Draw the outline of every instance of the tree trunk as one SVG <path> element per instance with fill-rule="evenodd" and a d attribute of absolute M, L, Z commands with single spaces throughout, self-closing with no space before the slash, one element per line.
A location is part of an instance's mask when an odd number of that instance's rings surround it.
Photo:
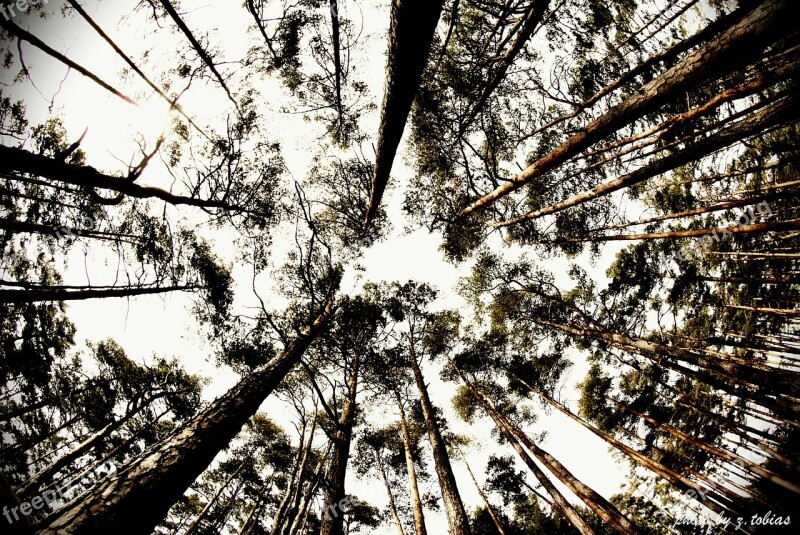
<path fill-rule="evenodd" d="M 344 122 L 343 116 L 342 93 L 342 71 L 341 60 L 340 37 L 340 25 L 338 4 L 338 0 L 330 0 L 330 8 L 332 28 L 332 39 L 334 66 L 336 109 L 341 129 Z"/>
<path fill-rule="evenodd" d="M 244 468 L 249 459 L 246 459 L 240 463 L 238 467 L 230 474 L 220 486 L 195 519 L 185 530 L 183 535 L 189 535 L 197 529 L 200 523 L 213 506 L 215 505 L 221 495 L 230 483 Z"/>
<path fill-rule="evenodd" d="M 675 230 L 670 231 L 634 234 L 609 235 L 585 237 L 573 237 L 537 243 L 550 245 L 570 243 L 579 243 L 613 241 L 625 241 L 692 238 L 696 237 L 711 236 L 719 242 L 721 235 L 723 240 L 727 234 L 735 235 L 742 234 L 753 234 L 800 229 L 800 218 L 787 221 L 781 221 L 757 223 L 748 225 L 699 229 Z"/>
<path fill-rule="evenodd" d="M 360 355 L 355 352 L 348 380 L 348 394 L 338 421 L 334 421 L 335 428 L 331 436 L 333 447 L 332 459 L 324 489 L 325 499 L 320 535 L 344 535 L 344 512 L 339 505 L 346 496 L 345 489 L 345 482 L 352 438 L 352 430 L 355 419 L 356 401 L 359 382 Z"/>
<path fill-rule="evenodd" d="M 40 533 L 49 535 L 111 533 L 118 531 L 143 533 L 151 531 L 190 485 L 208 466 L 217 454 L 232 440 L 270 394 L 298 362 L 307 348 L 326 325 L 334 309 L 332 293 L 315 321 L 309 325 L 276 356 L 257 368 L 166 440 L 154 446 L 115 475 L 104 480 L 79 499 L 75 500 L 47 519 L 47 525 Z"/>
<path fill-rule="evenodd" d="M 167 394 L 165 394 L 153 397 L 118 420 L 110 423 L 84 440 L 70 451 L 40 471 L 28 480 L 18 491 L 19 495 L 25 497 L 29 496 L 37 492 L 39 486 L 48 480 L 60 470 L 68 465 L 103 442 L 112 432 L 118 429 L 151 403 Z"/>
<path fill-rule="evenodd" d="M 494 71 L 476 103 L 472 107 L 465 120 L 460 123 L 458 137 L 460 138 L 483 108 L 490 97 L 504 79 L 508 70 L 513 64 L 519 54 L 532 36 L 534 31 L 541 22 L 550 4 L 550 0 L 534 0 L 529 8 L 519 31 L 513 42 L 497 61 L 498 65 Z"/>
<path fill-rule="evenodd" d="M 614 230 L 634 226 L 638 226 L 656 222 L 680 218 L 726 210 L 733 208 L 752 205 L 764 200 L 769 200 L 784 197 L 788 192 L 761 192 L 763 193 L 749 198 L 715 202 L 709 206 L 647 218 L 621 224 L 607 226 L 594 230 L 601 231 Z M 796 181 L 795 184 L 800 184 L 800 181 Z"/>
<path fill-rule="evenodd" d="M 177 12 L 172 4 L 169 0 L 161 0 L 161 3 L 167 13 L 171 17 L 178 27 L 187 38 L 195 51 L 203 62 L 213 74 L 233 105 L 238 111 L 238 104 L 228 88 L 226 82 L 218 71 L 212 59 L 194 36 L 188 27 Z"/>
<path fill-rule="evenodd" d="M 435 414 L 435 409 L 429 397 L 426 384 L 420 368 L 414 348 L 413 341 L 409 344 L 410 352 L 410 363 L 419 393 L 425 424 L 432 450 L 435 467 L 438 478 L 451 535 L 470 535 L 471 531 L 467 515 L 459 493 L 448 454 L 446 445 L 441 435 Z"/>
<path fill-rule="evenodd" d="M 410 499 L 414 518 L 416 535 L 427 535 L 427 531 L 425 523 L 423 507 L 420 495 L 412 446 L 412 440 L 408 425 L 404 408 L 399 393 L 395 391 L 396 399 L 400 415 L 400 420 L 404 449 L 407 472 L 409 481 Z"/>
<path fill-rule="evenodd" d="M 697 492 L 697 487 L 691 480 L 634 449 L 579 417 L 542 391 L 531 386 L 515 375 L 514 377 L 532 392 L 536 394 L 559 411 L 610 445 L 629 457 L 634 462 L 650 470 L 667 481 L 686 494 L 690 490 L 694 491 L 691 496 L 717 514 L 727 512 L 716 503 L 706 498 L 704 494 Z"/>
<path fill-rule="evenodd" d="M 364 223 L 364 230 L 368 228 L 378 211 L 382 197 L 389 180 L 392 166 L 428 57 L 435 32 L 445 0 L 392 0 L 388 58 L 387 62 L 385 88 L 376 153 L 376 158 L 369 203 Z"/>
<path fill-rule="evenodd" d="M 500 520 L 495 513 L 493 508 L 489 503 L 487 498 L 481 487 L 476 479 L 466 458 L 462 452 L 462 459 L 473 483 L 485 507 L 500 535 L 506 535 L 505 531 Z"/>
<path fill-rule="evenodd" d="M 11 22 L 9 18 L 4 15 L 0 20 L 0 27 L 4 28 L 12 35 L 16 37 L 21 41 L 26 41 L 50 56 L 90 79 L 111 93 L 130 104 L 137 105 L 135 101 L 125 95 L 104 81 L 87 69 L 76 63 L 47 45 L 35 36 Z"/>
<path fill-rule="evenodd" d="M 9 535 L 32 535 L 35 533 L 29 521 L 27 516 L 21 513 L 18 508 L 21 503 L 20 499 L 14 492 L 6 479 L 4 474 L 0 471 L 0 505 L 4 518 L 0 518 L 0 526 L 3 526 L 3 533 Z"/>
<path fill-rule="evenodd" d="M 460 369 L 459 369 L 451 359 L 451 364 L 460 376 L 462 381 L 469 387 L 473 395 L 488 413 L 505 439 L 515 450 L 519 456 L 531 471 L 536 479 L 553 498 L 553 504 L 570 523 L 583 535 L 594 535 L 593 529 L 578 513 L 553 484 L 547 476 L 524 449 L 507 424 L 505 420 L 471 383 L 467 381 Z"/>
<path fill-rule="evenodd" d="M 658 428 L 683 441 L 729 462 L 745 467 L 751 472 L 771 482 L 799 495 L 800 493 L 800 487 L 763 468 L 759 464 L 698 439 L 676 428 L 658 421 L 655 419 L 625 404 L 610 398 L 609 399 L 614 403 Z"/>
<path fill-rule="evenodd" d="M 0 303 L 28 303 L 48 301 L 59 301 L 82 300 L 101 298 L 128 297 L 166 293 L 178 291 L 190 291 L 202 289 L 205 287 L 194 285 L 184 286 L 150 287 L 144 288 L 130 287 L 95 289 L 89 288 L 80 290 L 62 289 L 47 289 L 43 287 L 36 289 L 12 290 L 0 290 Z"/>
<path fill-rule="evenodd" d="M 89 166 L 78 166 L 45 156 L 32 153 L 22 149 L 0 146 L 0 173 L 12 175 L 16 172 L 32 174 L 52 181 L 68 183 L 86 188 L 96 188 L 112 191 L 136 198 L 155 198 L 174 205 L 185 205 L 204 208 L 213 208 L 235 210 L 239 208 L 220 201 L 180 196 L 156 187 L 139 185 L 129 180 L 101 173 Z"/>
<path fill-rule="evenodd" d="M 728 393 L 757 402 L 768 408 L 786 411 L 794 415 L 800 415 L 800 403 L 794 400 L 779 396 L 772 402 L 763 396 L 737 390 L 731 383 L 735 383 L 746 387 L 769 388 L 774 392 L 782 392 L 786 393 L 797 390 L 800 385 L 794 384 L 792 378 L 722 360 L 640 339 L 633 339 L 620 334 L 584 327 L 569 326 L 531 318 L 534 322 L 556 328 L 563 331 L 608 342 L 618 348 L 635 352 L 653 362 L 692 377 L 701 377 L 701 375 L 671 360 L 680 360 L 714 373 L 725 379 L 725 381 L 715 380 L 705 374 L 701 380 Z M 673 359 L 663 359 L 664 355 Z"/>
<path fill-rule="evenodd" d="M 381 459 L 377 451 L 375 451 L 374 454 L 377 466 L 388 495 L 390 511 L 398 533 L 398 535 L 405 535 L 402 525 L 402 522 L 398 514 L 393 493 Z"/>
<path fill-rule="evenodd" d="M 757 112 L 721 129 L 717 132 L 636 170 L 577 194 L 565 200 L 508 220 L 491 224 L 494 228 L 504 227 L 552 214 L 642 182 L 656 176 L 703 157 L 729 145 L 780 124 L 788 124 L 800 118 L 800 98 L 790 95 Z"/>
<path fill-rule="evenodd" d="M 557 167 L 610 134 L 628 125 L 660 107 L 675 97 L 707 81 L 715 79 L 725 73 L 738 70 L 760 55 L 765 48 L 793 30 L 793 26 L 789 21 L 797 19 L 797 4 L 791 0 L 769 0 L 760 3 L 743 19 L 721 33 L 718 37 L 689 54 L 678 63 L 582 129 L 548 154 L 542 157 L 511 180 L 464 208 L 456 217 L 460 219 L 488 205 Z"/>

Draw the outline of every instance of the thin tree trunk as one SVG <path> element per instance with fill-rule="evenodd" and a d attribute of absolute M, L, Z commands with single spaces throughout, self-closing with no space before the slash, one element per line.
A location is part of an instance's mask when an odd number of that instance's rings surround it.
<path fill-rule="evenodd" d="M 467 383 L 485 407 L 491 407 L 498 417 L 513 435 L 557 478 L 578 497 L 605 523 L 621 535 L 635 534 L 639 531 L 627 518 L 618 511 L 616 507 L 592 489 L 578 479 L 554 457 L 534 443 L 522 430 L 517 427 L 498 411 L 491 400 L 481 391 L 470 382 Z"/>
<path fill-rule="evenodd" d="M 223 492 L 234 478 L 239 475 L 249 460 L 250 459 L 244 459 L 239 465 L 225 480 L 220 486 L 191 524 L 188 526 L 183 535 L 189 535 L 197 529 L 200 523 L 213 506 L 214 506 Z"/>
<path fill-rule="evenodd" d="M 461 456 L 467 470 L 481 499 L 497 530 L 500 535 L 506 535 L 505 531 L 493 508 L 489 503 L 487 498 L 481 487 L 476 479 L 466 458 L 462 452 Z"/>
<path fill-rule="evenodd" d="M 473 212 L 484 208 L 498 199 L 516 190 L 567 161 L 601 139 L 657 109 L 674 97 L 702 83 L 743 67 L 762 53 L 763 49 L 793 30 L 790 20 L 796 20 L 797 6 L 792 0 L 770 0 L 760 3 L 743 19 L 724 31 L 715 39 L 686 56 L 677 64 L 641 88 L 635 93 L 594 121 L 512 179 L 463 209 L 456 218 L 461 219 Z"/>
<path fill-rule="evenodd" d="M 508 220 L 490 224 L 495 228 L 505 227 L 559 212 L 611 193 L 634 185 L 703 157 L 736 142 L 782 124 L 790 124 L 800 118 L 800 100 L 794 95 L 790 95 L 722 129 L 717 132 L 636 170 L 577 194 L 565 200 Z"/>
<path fill-rule="evenodd" d="M 238 104 L 229 90 L 225 81 L 217 69 L 213 61 L 203 47 L 196 39 L 188 27 L 177 12 L 172 4 L 169 0 L 160 0 L 163 7 L 189 41 L 197 54 L 203 62 L 210 70 L 216 78 L 235 108 L 238 110 Z"/>
<path fill-rule="evenodd" d="M 697 487 L 691 480 L 634 449 L 579 417 L 539 389 L 533 387 L 515 375 L 514 377 L 532 392 L 536 394 L 559 411 L 610 445 L 629 457 L 634 462 L 646 468 L 667 481 L 686 494 L 689 490 L 694 491 L 691 495 L 700 503 L 719 514 L 727 512 L 716 503 L 706 498 L 704 494 L 697 492 Z"/>
<path fill-rule="evenodd" d="M 504 53 L 497 59 L 496 66 L 476 103 L 471 108 L 465 120 L 460 123 L 458 137 L 460 138 L 469 127 L 483 108 L 490 97 L 504 79 L 508 71 L 525 45 L 532 36 L 534 31 L 540 24 L 550 4 L 550 0 L 534 0 L 528 10 L 521 28 L 514 41 Z"/>
<path fill-rule="evenodd" d="M 466 512 L 455 480 L 446 445 L 442 436 L 436 419 L 434 406 L 430 399 L 425 381 L 418 363 L 412 339 L 409 344 L 410 355 L 409 359 L 419 394 L 425 424 L 432 450 L 435 467 L 438 478 L 445 510 L 451 535 L 471 535 L 471 530 Z"/>
<path fill-rule="evenodd" d="M 385 91 L 383 100 L 374 171 L 369 202 L 363 229 L 367 230 L 377 214 L 383 194 L 388 183 L 393 162 L 427 61 L 437 25 L 444 5 L 444 0 L 392 0 L 389 36 L 389 48 L 386 72 Z"/>
<path fill-rule="evenodd" d="M 772 403 L 763 396 L 748 395 L 744 392 L 736 390 L 728 381 L 747 387 L 771 388 L 778 392 L 790 393 L 799 389 L 800 385 L 794 384 L 792 378 L 722 360 L 640 339 L 634 339 L 620 334 L 583 327 L 568 326 L 537 319 L 529 318 L 536 323 L 553 327 L 563 331 L 608 342 L 621 349 L 631 350 L 653 362 L 680 372 L 688 376 L 699 376 L 695 372 L 677 364 L 673 359 L 686 362 L 718 375 L 726 380 L 709 383 L 710 377 L 704 377 L 702 381 L 739 397 L 744 396 L 770 408 L 779 408 L 795 415 L 800 414 L 800 402 L 780 396 Z M 663 359 L 664 355 L 673 358 Z"/>
<path fill-rule="evenodd" d="M 67 0 L 69 3 L 92 27 L 114 50 L 131 68 L 135 72 L 165 101 L 170 104 L 171 109 L 178 111 L 194 128 L 210 141 L 209 137 L 183 110 L 177 103 L 177 100 L 170 99 L 163 91 L 144 74 L 141 70 L 102 29 L 81 6 L 76 0 Z"/>
<path fill-rule="evenodd" d="M 740 305 L 723 305 L 728 308 L 747 311 L 784 317 L 800 317 L 800 310 L 788 309 L 782 309 L 766 307 L 756 307 Z"/>
<path fill-rule="evenodd" d="M 451 361 L 452 365 L 459 375 L 464 383 L 468 385 L 473 395 L 488 413 L 507 442 L 511 445 L 539 482 L 553 499 L 553 504 L 570 523 L 583 535 L 594 535 L 594 531 L 557 489 L 547 476 L 524 449 L 503 418 L 480 394 L 471 382 L 467 381 L 460 369 Z"/>
<path fill-rule="evenodd" d="M 409 482 L 410 498 L 415 523 L 416 535 L 427 535 L 427 531 L 425 523 L 423 507 L 420 495 L 412 446 L 412 440 L 408 425 L 406 416 L 402 401 L 398 392 L 394 391 L 400 415 L 400 420 L 406 464 Z"/>
<path fill-rule="evenodd" d="M 794 484 L 786 480 L 774 473 L 761 467 L 759 464 L 698 439 L 676 428 L 661 422 L 625 404 L 611 398 L 608 398 L 615 404 L 638 416 L 649 423 L 677 438 L 683 441 L 729 462 L 746 467 L 751 472 L 771 482 L 799 495 L 800 493 L 800 486 Z"/>
<path fill-rule="evenodd" d="M 18 493 L 21 496 L 26 497 L 36 492 L 39 486 L 48 480 L 60 470 L 71 464 L 75 460 L 87 453 L 100 444 L 114 431 L 126 423 L 154 401 L 167 395 L 165 392 L 164 394 L 152 397 L 118 420 L 109 423 L 101 429 L 94 433 L 68 452 L 30 478 L 24 485 L 19 488 Z"/>
<path fill-rule="evenodd" d="M 635 234 L 606 235 L 583 237 L 571 237 L 549 241 L 535 242 L 540 244 L 553 245 L 571 243 L 586 243 L 612 241 L 627 241 L 693 238 L 707 236 L 713 236 L 715 240 L 725 239 L 726 235 L 755 234 L 800 229 L 800 218 L 786 221 L 767 222 L 736 226 L 680 230 Z"/>
<path fill-rule="evenodd" d="M 12 35 L 21 40 L 26 41 L 50 56 L 85 76 L 119 98 L 133 105 L 138 106 L 136 102 L 119 91 L 104 81 L 87 69 L 76 63 L 47 45 L 35 36 L 11 22 L 9 17 L 0 17 L 0 27 L 4 28 Z M 23 62 L 23 57 L 19 59 Z"/>
<path fill-rule="evenodd" d="M 405 535 L 402 525 L 402 522 L 398 514 L 393 493 L 381 459 L 377 451 L 375 451 L 374 454 L 377 466 L 388 495 L 390 512 L 399 535 Z"/>
<path fill-rule="evenodd" d="M 343 115 L 342 92 L 342 71 L 341 58 L 340 35 L 340 25 L 338 4 L 338 0 L 330 0 L 330 7 L 332 30 L 332 39 L 334 66 L 336 109 L 339 118 L 340 128 L 343 126 L 344 120 Z"/>
<path fill-rule="evenodd" d="M 299 361 L 307 348 L 326 325 L 334 309 L 332 293 L 317 318 L 309 325 L 276 356 L 257 368 L 171 436 L 150 449 L 112 477 L 107 478 L 79 499 L 75 500 L 47 519 L 42 535 L 91 534 L 101 532 L 150 532 L 195 479 L 206 469 L 220 450 L 227 446 L 270 394 Z"/>
<path fill-rule="evenodd" d="M 762 192 L 762 194 L 744 199 L 715 202 L 709 206 L 647 218 L 621 224 L 613 225 L 595 229 L 596 232 L 602 231 L 613 230 L 663 221 L 726 210 L 733 208 L 752 205 L 764 200 L 769 200 L 784 197 L 788 192 L 773 192 L 775 193 Z M 792 184 L 800 184 L 800 181 L 796 181 Z"/>
<path fill-rule="evenodd" d="M 206 208 L 237 210 L 241 208 L 220 201 L 195 198 L 176 195 L 162 189 L 150 186 L 142 186 L 124 178 L 107 175 L 99 172 L 92 167 L 74 165 L 49 157 L 32 153 L 22 149 L 12 147 L 0 146 L 0 173 L 28 173 L 54 181 L 67 183 L 87 188 L 97 188 L 112 191 L 136 198 L 155 198 L 174 205 L 185 205 Z"/>

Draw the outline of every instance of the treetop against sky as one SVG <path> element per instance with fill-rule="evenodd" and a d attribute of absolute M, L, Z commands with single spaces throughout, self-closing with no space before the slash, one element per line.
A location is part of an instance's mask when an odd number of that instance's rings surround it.
<path fill-rule="evenodd" d="M 239 2 L 65 0 L 0 4 L 0 412 L 2 533 L 46 533 L 403 534 L 661 533 L 789 531 L 800 484 L 797 423 L 800 412 L 798 233 L 798 4 L 789 0 L 444 0 L 246 0 Z M 70 501 L 52 499 L 56 488 L 72 488 Z"/>

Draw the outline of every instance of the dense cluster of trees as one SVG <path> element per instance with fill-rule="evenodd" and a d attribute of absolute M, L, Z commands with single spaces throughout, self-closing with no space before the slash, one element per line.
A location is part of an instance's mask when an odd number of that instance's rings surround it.
<path fill-rule="evenodd" d="M 332 535 L 390 529 L 400 535 L 427 535 L 432 514 L 443 516 L 451 535 L 562 533 L 773 533 L 791 513 L 800 493 L 800 180 L 799 4 L 792 0 L 393 0 L 377 11 L 385 18 L 386 76 L 379 102 L 365 80 L 364 9 L 357 0 L 246 1 L 235 7 L 250 26 L 242 56 L 232 60 L 222 38 L 207 35 L 188 1 L 142 0 L 125 19 L 177 46 L 169 65 L 151 62 L 151 49 L 136 53 L 81 2 L 68 0 L 49 24 L 67 16 L 108 46 L 123 69 L 119 80 L 107 80 L 50 45 L 34 18 L 48 8 L 40 3 L 22 17 L 0 17 L 0 250 L 0 525 L 3 533 L 84 534 L 102 533 Z M 37 66 L 25 58 L 33 50 L 128 105 L 148 95 L 167 103 L 173 123 L 153 141 L 134 135 L 135 155 L 121 168 L 102 170 L 58 112 L 36 123 L 29 117 L 25 95 L 36 87 Z M 189 373 L 180 357 L 131 355 L 112 339 L 81 343 L 70 315 L 70 301 L 182 295 L 211 360 L 238 373 L 236 383 L 212 401 L 202 394 L 208 379 Z M 447 260 L 471 268 L 454 289 L 468 306 L 456 312 L 437 305 L 442 290 L 420 281 L 367 281 L 349 292 L 341 282 L 356 270 L 363 247 L 416 224 L 440 235 Z M 619 493 L 604 497 L 567 467 L 534 426 L 539 415 L 558 413 L 582 433 L 598 437 L 630 477 Z M 281 112 L 302 115 L 318 143 L 306 153 L 306 177 L 293 176 L 261 90 L 281 88 Z M 474 442 L 456 428 L 479 422 L 493 430 L 485 474 L 475 470 Z M 179 101 L 196 91 L 217 93 L 219 109 L 201 119 Z M 379 483 L 388 507 L 349 492 L 355 477 Z M 560 395 L 573 362 L 586 363 L 573 404 Z M 402 184 L 390 180 L 403 153 L 414 175 Z M 75 278 L 75 253 L 105 261 L 86 262 L 85 284 Z M 402 213 L 386 211 L 389 195 L 402 195 Z M 234 244 L 235 259 L 216 252 L 219 239 Z M 252 281 L 235 276 L 233 262 L 252 269 Z M 473 485 L 481 502 L 474 508 L 462 498 Z M 280 416 L 264 409 L 267 398 L 286 408 Z M 462 422 L 448 420 L 442 403 L 449 403 Z M 376 132 L 366 127 L 371 112 L 380 118 Z M 454 465 L 463 465 L 470 479 L 457 480 Z M 42 501 L 67 487 L 70 496 Z"/>

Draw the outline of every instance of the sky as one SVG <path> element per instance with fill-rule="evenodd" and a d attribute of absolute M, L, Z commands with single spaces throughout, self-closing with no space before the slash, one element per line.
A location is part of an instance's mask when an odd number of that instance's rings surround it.
<path fill-rule="evenodd" d="M 67 9 L 67 21 L 58 13 L 43 22 L 29 13 L 19 15 L 14 21 L 140 102 L 138 108 L 124 103 L 85 78 L 24 45 L 23 49 L 35 88 L 23 90 L 32 125 L 54 112 L 62 116 L 71 140 L 89 127 L 83 145 L 89 164 L 103 170 L 123 170 L 137 149 L 132 132 L 141 132 L 149 147 L 169 122 L 167 106 L 133 75 L 117 84 L 124 65 L 84 21 L 59 2 L 52 0 L 44 7 L 51 12 Z M 113 338 L 134 358 L 148 363 L 154 355 L 178 356 L 188 371 L 211 378 L 203 397 L 209 401 L 236 382 L 237 374 L 218 366 L 187 311 L 191 301 L 182 294 L 71 302 L 67 313 L 76 326 L 78 343 Z M 458 279 L 468 273 L 469 263 L 457 267 L 446 262 L 438 249 L 441 236 L 419 229 L 405 235 L 400 211 L 402 189 L 391 190 L 385 200 L 391 220 L 399 222 L 391 236 L 365 250 L 361 264 L 366 268 L 359 281 L 348 271 L 342 290 L 355 293 L 363 281 L 424 281 L 437 286 L 445 296 L 436 306 L 466 310 L 466 304 L 453 292 Z M 607 498 L 619 491 L 626 475 L 626 465 L 616 463 L 601 440 L 558 413 L 546 415 L 541 412 L 540 420 L 528 429 L 533 433 L 548 432 L 540 446 L 558 458 L 574 475 Z M 141 33 L 136 23 L 143 15 L 129 11 L 131 3 L 87 1 L 82 5 L 131 57 L 138 58 L 147 50 L 150 60 L 142 65 L 149 74 L 174 64 L 181 37 L 162 30 L 157 37 Z M 277 82 L 257 83 L 265 122 L 280 142 L 291 176 L 302 180 L 314 153 L 315 131 L 298 115 L 281 111 L 289 102 Z M 225 59 L 236 59 L 247 49 L 249 20 L 239 2 L 185 1 L 182 10 L 190 27 L 214 44 Z M 364 23 L 360 41 L 353 51 L 360 79 L 367 81 L 374 102 L 382 100 L 389 1 L 363 1 L 357 11 L 353 2 L 342 2 L 345 15 Z M 424 368 L 434 403 L 444 411 L 454 431 L 474 438 L 476 444 L 467 458 L 478 480 L 483 482 L 485 462 L 490 454 L 514 454 L 510 447 L 498 447 L 490 435 L 492 424 L 485 418 L 470 426 L 456 419 L 450 402 L 455 385 L 440 382 L 437 369 Z M 66 284 L 104 283 L 116 276 L 116 258 L 77 246 L 63 272 Z M 221 90 L 212 83 L 197 85 L 180 100 L 187 114 L 211 123 L 228 104 Z M 230 240 L 218 235 L 213 250 L 231 263 L 238 286 L 237 302 L 253 304 L 249 267 L 235 259 Z M 389 503 L 377 476 L 361 480 L 350 474 L 346 490 L 381 507 Z M 589 367 L 579 357 L 567 374 L 561 400 L 576 411 L 578 395 L 574 388 Z M 453 463 L 459 488 L 468 507 L 475 507 L 481 502 L 462 464 Z M 575 260 L 602 284 L 606 282 L 604 271 L 620 246 L 608 246 L 597 265 L 590 265 L 583 256 Z M 413 171 L 408 165 L 409 150 L 404 141 L 392 172 L 397 184 L 409 183 Z M 142 183 L 168 188 L 172 180 L 158 161 L 140 178 Z M 285 406 L 272 397 L 261 409 L 287 429 L 292 430 Z M 564 287 L 568 287 L 566 260 L 557 258 L 543 263 Z M 444 513 L 427 512 L 426 517 L 430 533 L 446 533 Z M 362 117 L 362 129 L 376 138 L 379 110 Z M 507 256 L 519 253 L 494 241 L 489 244 Z M 269 295 L 271 281 L 260 278 L 258 287 L 262 295 Z M 387 522 L 377 533 L 394 533 L 392 525 Z M 222 70 L 232 74 L 233 66 L 222 63 Z M 281 247 L 281 234 L 272 237 Z M 575 503 L 574 496 L 557 484 Z"/>

